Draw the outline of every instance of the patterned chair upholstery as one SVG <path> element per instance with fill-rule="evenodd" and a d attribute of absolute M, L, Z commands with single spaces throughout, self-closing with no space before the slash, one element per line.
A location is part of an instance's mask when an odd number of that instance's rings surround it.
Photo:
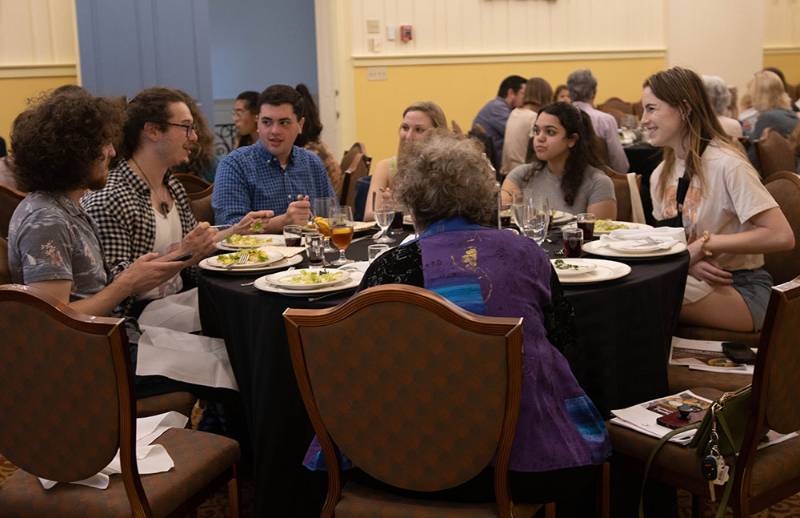
<path fill-rule="evenodd" d="M 744 517 L 768 507 L 800 491 L 800 436 L 762 450 L 757 450 L 764 429 L 771 429 L 781 433 L 789 433 L 800 429 L 800 386 L 796 383 L 800 372 L 800 349 L 796 344 L 797 331 L 800 327 L 800 277 L 773 288 L 761 339 L 753 380 L 752 405 L 742 448 L 738 458 L 730 503 L 734 517 Z M 688 491 L 696 497 L 704 498 L 708 496 L 708 483 L 701 475 L 697 451 L 668 442 L 655 458 L 649 476 Z M 658 440 L 610 423 L 609 429 L 615 452 L 615 459 L 622 464 L 642 466 Z M 717 398 L 721 393 L 712 389 L 692 389 L 707 397 Z M 717 496 L 722 493 L 718 485 Z"/>
<path fill-rule="evenodd" d="M 520 319 L 473 316 L 425 289 L 403 285 L 386 285 L 365 290 L 338 307 L 324 310 L 288 309 L 284 314 L 295 373 L 307 410 L 322 447 L 329 473 L 328 494 L 321 516 L 343 518 L 366 516 L 510 516 L 512 507 L 507 488 L 507 466 L 517 418 L 520 394 L 522 329 Z M 476 476 L 495 459 L 496 503 L 481 505 L 462 505 L 432 500 L 413 500 L 350 483 L 342 490 L 337 450 L 341 450 L 363 471 L 384 483 L 405 490 L 428 492 L 454 487 Z M 399 333 L 393 327 L 398 322 L 414 322 Z"/>
<path fill-rule="evenodd" d="M 0 184 L 0 237 L 7 238 L 8 234 L 10 220 L 16 207 L 25 196 L 26 195 L 7 186 Z"/>
<path fill-rule="evenodd" d="M 0 329 L 4 338 L 0 345 L 0 414 L 5 419 L 0 431 L 0 454 L 20 468 L 4 484 L 0 493 L 0 513 L 4 516 L 71 516 L 78 512 L 85 517 L 128 516 L 181 516 L 198 504 L 218 485 L 228 482 L 234 517 L 238 512 L 235 465 L 239 457 L 239 445 L 229 438 L 187 430 L 169 430 L 155 442 L 163 444 L 174 460 L 176 466 L 167 473 L 139 476 L 135 459 L 135 420 L 126 341 L 121 319 L 80 315 L 33 288 L 19 285 L 0 286 Z M 104 491 L 77 485 L 60 484 L 46 492 L 35 477 L 64 482 L 82 480 L 102 470 L 120 449 L 122 474 L 111 478 L 110 487 Z"/>
<path fill-rule="evenodd" d="M 795 154 L 792 144 L 778 132 L 770 128 L 768 128 L 760 139 L 755 142 L 756 149 L 760 165 L 760 171 L 762 178 L 765 182 L 769 179 L 771 175 L 779 171 L 793 171 L 795 167 Z"/>

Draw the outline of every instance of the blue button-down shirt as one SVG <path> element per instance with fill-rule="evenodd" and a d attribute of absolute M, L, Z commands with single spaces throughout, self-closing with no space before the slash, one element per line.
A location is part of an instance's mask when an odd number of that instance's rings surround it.
<path fill-rule="evenodd" d="M 220 224 L 234 224 L 249 212 L 257 210 L 273 210 L 276 216 L 285 213 L 290 202 L 296 200 L 299 195 L 308 195 L 311 200 L 320 197 L 335 197 L 333 188 L 321 160 L 313 153 L 305 149 L 294 146 L 285 169 L 281 167 L 278 158 L 270 153 L 260 141 L 252 145 L 236 149 L 221 161 L 217 170 L 212 198 L 212 206 L 215 212 L 215 223 Z"/>

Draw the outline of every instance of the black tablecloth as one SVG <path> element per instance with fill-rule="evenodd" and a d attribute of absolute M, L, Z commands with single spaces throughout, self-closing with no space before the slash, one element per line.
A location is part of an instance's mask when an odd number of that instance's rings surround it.
<path fill-rule="evenodd" d="M 652 215 L 652 204 L 649 187 L 651 174 L 662 160 L 662 150 L 646 143 L 637 143 L 623 148 L 630 164 L 629 171 L 638 174 L 642 175 L 642 182 L 641 197 L 646 220 L 650 225 L 654 224 L 654 219 Z"/>
<path fill-rule="evenodd" d="M 289 297 L 262 292 L 251 286 L 243 287 L 239 284 L 256 278 L 203 272 L 200 276 L 199 291 L 201 320 L 205 334 L 224 338 L 243 399 L 253 452 L 252 462 L 256 481 L 256 515 L 290 516 L 294 500 L 303 498 L 303 470 L 301 461 L 313 432 L 304 409 L 293 373 L 282 316 L 286 307 L 317 308 L 335 305 L 346 299 L 349 293 L 314 302 L 302 297 Z M 688 253 L 650 262 L 629 262 L 634 270 L 625 278 L 598 284 L 565 286 L 565 294 L 576 309 L 577 346 L 565 353 L 580 383 L 602 412 L 667 394 L 666 368 L 670 338 L 676 324 L 688 265 Z M 370 239 L 354 242 L 348 252 L 349 257 L 365 258 Z M 545 245 L 552 252 L 558 245 Z"/>

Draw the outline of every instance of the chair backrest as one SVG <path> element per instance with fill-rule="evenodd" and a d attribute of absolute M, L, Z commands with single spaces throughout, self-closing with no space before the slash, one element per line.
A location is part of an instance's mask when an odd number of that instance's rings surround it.
<path fill-rule="evenodd" d="M 347 169 L 342 171 L 343 178 L 342 185 L 342 192 L 340 198 L 340 205 L 354 205 L 357 188 L 357 183 L 359 179 L 369 175 L 369 158 L 365 155 L 360 153 L 355 156 L 355 162 Z"/>
<path fill-rule="evenodd" d="M 213 185 L 211 185 L 205 190 L 200 192 L 188 194 L 190 201 L 191 209 L 197 221 L 200 222 L 205 221 L 212 225 L 214 224 L 214 212 L 212 206 Z"/>
<path fill-rule="evenodd" d="M 616 220 L 623 221 L 633 222 L 633 198 L 634 196 L 639 198 L 638 204 L 641 205 L 641 199 L 640 195 L 641 185 L 641 175 L 636 175 L 637 192 L 633 193 L 626 174 L 619 173 L 606 166 L 602 168 L 606 175 L 612 180 L 614 187 L 617 206 L 617 215 Z"/>
<path fill-rule="evenodd" d="M 765 254 L 765 267 L 772 276 L 775 283 L 779 284 L 789 281 L 800 273 L 800 176 L 790 171 L 783 171 L 772 174 L 766 181 L 766 188 L 777 202 L 792 228 L 797 245 L 791 250 Z"/>
<path fill-rule="evenodd" d="M 9 263 L 8 258 L 8 248 L 7 239 L 0 237 L 0 285 L 10 283 L 11 279 Z"/>
<path fill-rule="evenodd" d="M 340 165 L 340 169 L 342 173 L 342 180 L 335 194 L 338 200 L 342 199 L 344 187 L 344 182 L 348 182 L 346 171 L 355 169 L 360 158 L 360 155 L 366 155 L 364 145 L 356 141 L 344 154 Z"/>
<path fill-rule="evenodd" d="M 383 285 L 365 290 L 338 307 L 322 310 L 288 309 L 284 314 L 294 369 L 303 399 L 330 469 L 327 508 L 339 500 L 338 461 L 334 452 L 334 444 L 363 471 L 388 484 L 408 490 L 431 491 L 457 486 L 475 476 L 496 457 L 496 486 L 500 480 L 501 494 L 496 494 L 499 506 L 508 505 L 505 476 L 516 424 L 520 394 L 522 330 L 521 319 L 474 316 L 428 290 L 406 285 Z M 397 323 L 413 324 L 397 330 Z"/>
<path fill-rule="evenodd" d="M 195 193 L 201 193 L 207 190 L 212 184 L 197 175 L 190 173 L 173 173 L 173 176 L 179 180 L 188 194 L 191 195 Z"/>
<path fill-rule="evenodd" d="M 760 165 L 760 172 L 762 177 L 765 181 L 773 174 L 779 171 L 793 171 L 795 167 L 795 154 L 791 143 L 778 132 L 768 128 L 765 132 L 763 137 L 755 143 Z"/>
<path fill-rule="evenodd" d="M 800 429 L 800 407 L 796 404 L 800 396 L 800 385 L 796 382 L 800 372 L 800 350 L 797 346 L 797 331 L 800 327 L 800 276 L 786 283 L 773 287 L 768 305 L 757 356 L 752 385 L 752 405 L 742 448 L 737 465 L 745 468 L 737 470 L 735 482 L 740 494 L 747 494 L 747 489 L 743 487 L 749 480 L 753 462 L 765 429 L 771 429 L 781 433 L 789 433 Z"/>
<path fill-rule="evenodd" d="M 597 108 L 608 113 L 612 113 L 608 110 L 616 110 L 624 114 L 634 114 L 634 110 L 633 103 L 626 102 L 621 99 L 617 97 L 612 97 L 601 104 Z"/>
<path fill-rule="evenodd" d="M 0 378 L 3 388 L 0 392 L 0 411 L 5 423 L 0 429 L 0 453 L 20 468 L 39 477 L 64 482 L 84 479 L 97 473 L 111 461 L 120 445 L 122 417 L 127 406 L 128 428 L 132 428 L 133 415 L 127 365 L 127 343 L 120 319 L 80 315 L 31 287 L 16 285 L 0 286 L 0 328 L 3 339 L 0 343 Z"/>
<path fill-rule="evenodd" d="M 8 236 L 9 224 L 14 211 L 25 196 L 26 195 L 7 186 L 0 184 L 0 237 L 7 238 Z"/>

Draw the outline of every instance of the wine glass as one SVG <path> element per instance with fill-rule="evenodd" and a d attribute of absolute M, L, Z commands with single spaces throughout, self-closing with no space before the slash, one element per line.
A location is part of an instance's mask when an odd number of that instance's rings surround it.
<path fill-rule="evenodd" d="M 521 192 L 515 192 L 512 197 L 511 214 L 514 223 L 521 231 L 526 224 L 527 220 L 527 213 L 529 209 L 529 199 Z"/>
<path fill-rule="evenodd" d="M 547 236 L 550 219 L 549 205 L 546 201 L 530 199 L 525 202 L 524 221 L 524 225 L 521 229 L 523 235 L 532 239 L 540 246 Z"/>
<path fill-rule="evenodd" d="M 381 229 L 381 236 L 374 242 L 381 243 L 393 243 L 394 241 L 388 234 L 388 230 L 393 222 L 396 212 L 394 207 L 391 203 L 385 202 L 380 208 L 376 208 L 373 213 L 374 214 L 374 218 L 377 224 Z"/>
<path fill-rule="evenodd" d="M 335 266 L 339 266 L 353 262 L 345 257 L 345 251 L 352 241 L 354 228 L 353 223 L 352 208 L 349 206 L 338 206 L 331 208 L 329 221 L 331 226 L 331 241 L 339 250 L 339 258 L 331 264 Z"/>

